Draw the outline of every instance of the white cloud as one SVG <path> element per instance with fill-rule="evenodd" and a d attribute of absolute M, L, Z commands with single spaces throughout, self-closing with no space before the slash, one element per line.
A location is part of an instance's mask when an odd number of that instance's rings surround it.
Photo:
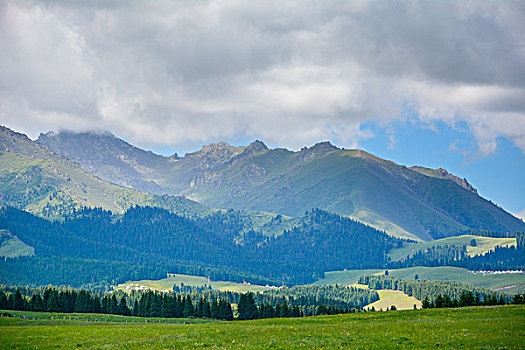
<path fill-rule="evenodd" d="M 108 129 L 142 147 L 169 145 L 174 147 L 240 137 L 263 139 L 270 144 L 295 148 L 330 138 L 345 147 L 353 147 L 373 134 L 360 126 L 367 121 L 376 121 L 383 125 L 401 116 L 408 105 L 424 124 L 442 120 L 451 125 L 465 122 L 479 142 L 479 152 L 485 155 L 495 151 L 498 137 L 507 137 L 525 152 L 525 76 L 525 3 L 516 1 L 367 2 L 307 2 L 285 1 L 249 2 L 224 0 L 203 2 L 168 1 L 96 2 L 43 2 L 5 1 L 0 4 L 0 122 L 34 136 L 48 129 Z M 391 144 L 395 145 L 395 135 L 391 134 Z"/>

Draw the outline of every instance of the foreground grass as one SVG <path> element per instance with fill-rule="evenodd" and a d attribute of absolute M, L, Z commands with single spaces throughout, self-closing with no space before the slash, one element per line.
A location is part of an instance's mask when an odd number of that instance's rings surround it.
<path fill-rule="evenodd" d="M 226 322 L 215 322 L 200 324 L 100 323 L 60 320 L 26 320 L 18 318 L 0 318 L 0 348 L 24 349 L 39 348 L 124 348 L 128 349 L 193 348 L 227 349 L 234 348 L 257 349 L 273 349 L 313 348 L 334 349 L 349 347 L 380 348 L 420 347 L 427 348 L 441 346 L 448 348 L 492 348 L 525 349 L 525 306 L 504 306 L 504 307 L 418 310 L 382 312 L 316 317 Z"/>

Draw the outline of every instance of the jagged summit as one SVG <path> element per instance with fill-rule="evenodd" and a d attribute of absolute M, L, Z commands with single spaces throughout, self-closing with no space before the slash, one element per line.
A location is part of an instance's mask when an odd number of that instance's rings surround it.
<path fill-rule="evenodd" d="M 331 142 L 327 141 L 322 141 L 324 142 L 319 142 L 314 145 L 310 147 L 306 147 L 301 148 L 300 152 L 302 152 L 302 153 L 315 151 L 316 152 L 328 152 L 332 151 L 339 150 L 339 148 L 333 145 Z"/>
<path fill-rule="evenodd" d="M 244 147 L 236 147 L 229 144 L 227 142 L 221 141 L 222 142 L 208 144 L 203 146 L 201 150 L 194 152 L 186 154 L 184 158 L 189 159 L 199 159 L 207 161 L 207 166 L 218 163 L 223 163 L 228 161 L 234 157 L 240 154 L 244 151 Z"/>
<path fill-rule="evenodd" d="M 456 183 L 463 188 L 476 194 L 478 193 L 476 189 L 464 178 L 463 179 L 457 176 L 450 173 L 444 168 L 433 169 L 420 166 L 411 166 L 410 169 L 418 172 L 425 175 L 435 177 L 446 179 L 450 180 Z"/>
<path fill-rule="evenodd" d="M 268 150 L 268 148 L 263 142 L 259 140 L 255 140 L 246 147 L 246 149 L 250 149 L 250 150 L 255 152 Z"/>
<path fill-rule="evenodd" d="M 1 125 L 0 126 L 0 132 L 3 134 L 15 137 L 25 138 L 23 139 L 29 140 L 29 138 L 25 134 L 17 132 L 5 126 Z"/>
<path fill-rule="evenodd" d="M 233 146 L 224 141 L 213 143 L 203 146 L 201 150 L 186 154 L 184 158 L 192 159 L 196 158 L 205 160 L 210 163 L 208 165 L 220 163 L 225 163 L 239 156 L 244 156 L 256 154 L 268 150 L 267 146 L 261 140 L 257 140 L 246 146 Z"/>

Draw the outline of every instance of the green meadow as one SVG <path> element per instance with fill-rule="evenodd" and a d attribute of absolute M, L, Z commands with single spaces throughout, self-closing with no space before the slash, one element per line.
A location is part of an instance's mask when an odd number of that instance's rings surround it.
<path fill-rule="evenodd" d="M 58 348 L 113 349 L 161 349 L 166 348 L 189 349 L 293 349 L 297 348 L 314 349 L 371 348 L 393 349 L 398 348 L 492 348 L 525 349 L 525 306 L 503 306 L 448 309 L 434 309 L 362 313 L 342 315 L 226 322 L 213 322 L 197 324 L 173 323 L 145 323 L 143 318 L 140 323 L 124 322 L 97 322 L 82 320 L 69 320 L 68 315 L 58 314 L 52 319 L 27 320 L 16 317 L 0 317 L 0 348 L 19 349 L 54 349 Z"/>
<path fill-rule="evenodd" d="M 444 266 L 442 267 L 415 267 L 399 269 L 388 269 L 390 276 L 403 279 L 414 280 L 416 274 L 420 280 L 432 280 L 455 281 L 483 288 L 494 290 L 499 290 L 508 294 L 525 293 L 525 274 L 487 274 L 475 273 L 466 269 L 456 267 Z M 385 269 L 371 269 L 367 270 L 355 270 L 326 272 L 324 278 L 314 283 L 319 285 L 334 284 L 350 285 L 357 283 L 360 276 L 367 275 L 372 275 L 385 272 Z"/>
<path fill-rule="evenodd" d="M 158 280 L 151 280 L 129 281 L 118 285 L 114 288 L 117 289 L 126 290 L 126 286 L 135 287 L 136 285 L 148 287 L 153 290 L 169 290 L 171 291 L 174 285 L 179 286 L 183 284 L 186 286 L 202 286 L 206 285 L 211 286 L 212 289 L 223 291 L 229 291 L 242 293 L 249 292 L 261 292 L 269 288 L 264 286 L 239 283 L 227 281 L 208 281 L 208 279 L 204 277 L 179 274 L 170 274 L 170 276 L 166 278 Z"/>
<path fill-rule="evenodd" d="M 34 255 L 34 248 L 27 245 L 14 236 L 9 235 L 6 230 L 0 230 L 0 257 L 6 257 L 11 258 L 15 257 L 22 256 Z"/>
<path fill-rule="evenodd" d="M 449 245 L 461 245 L 466 246 L 467 254 L 471 256 L 479 255 L 483 255 L 498 246 L 505 247 L 516 246 L 516 238 L 499 238 L 470 235 L 462 235 L 460 236 L 449 237 L 428 242 L 409 243 L 405 243 L 402 248 L 394 249 L 388 253 L 391 259 L 395 261 L 404 258 L 409 255 L 411 256 L 416 252 L 436 246 L 448 244 Z M 475 246 L 471 246 L 471 242 L 473 239 L 477 242 Z"/>
<path fill-rule="evenodd" d="M 366 306 L 367 310 L 373 307 L 376 310 L 383 310 L 390 309 L 393 305 L 399 310 L 409 310 L 414 308 L 414 304 L 418 308 L 422 308 L 422 302 L 419 300 L 400 291 L 396 290 L 377 290 L 380 300 Z"/>

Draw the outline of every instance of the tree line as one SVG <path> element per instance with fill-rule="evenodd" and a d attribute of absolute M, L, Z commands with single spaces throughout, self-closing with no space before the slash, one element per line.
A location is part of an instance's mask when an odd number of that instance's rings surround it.
<path fill-rule="evenodd" d="M 142 294 L 133 305 L 129 305 L 125 294 L 119 297 L 115 294 L 102 294 L 90 292 L 86 290 L 63 290 L 52 288 L 45 289 L 42 294 L 34 292 L 30 297 L 22 295 L 21 290 L 17 288 L 13 293 L 0 292 L 0 309 L 44 312 L 85 313 L 94 313 L 149 317 L 182 318 L 190 317 L 229 320 L 233 320 L 233 312 L 230 302 L 224 299 L 207 301 L 202 298 L 197 302 L 193 302 L 190 295 L 156 293 L 149 291 Z"/>
<path fill-rule="evenodd" d="M 290 304 L 290 299 L 279 299 L 275 305 L 273 299 L 255 298 L 253 293 L 217 293 L 211 292 L 199 294 L 164 293 L 149 291 L 143 291 L 134 295 L 121 292 L 115 292 L 109 293 L 67 288 L 25 288 L 3 287 L 0 291 L 0 309 L 42 312 L 85 313 L 95 313 L 147 317 L 180 318 L 205 318 L 223 320 L 234 320 L 234 314 L 231 299 L 236 301 L 238 314 L 237 319 L 242 320 L 261 318 L 290 317 L 299 317 L 316 315 L 337 314 L 355 312 L 360 309 L 348 304 L 346 308 L 327 305 L 317 302 L 313 308 L 298 303 Z"/>
<path fill-rule="evenodd" d="M 358 310 L 354 308 L 340 308 L 333 306 L 327 306 L 323 304 L 319 305 L 311 311 L 304 312 L 298 305 L 290 305 L 284 300 L 282 304 L 278 302 L 274 307 L 269 303 L 262 303 L 257 306 L 253 293 L 241 294 L 239 301 L 237 310 L 239 320 L 248 320 L 264 318 L 295 317 L 330 315 L 352 313 Z"/>
<path fill-rule="evenodd" d="M 422 308 L 447 308 L 473 306 L 489 306 L 511 304 L 525 304 L 525 294 L 516 294 L 510 298 L 505 298 L 501 295 L 492 294 L 483 298 L 481 298 L 479 294 L 471 291 L 464 291 L 456 299 L 447 294 L 439 294 L 434 298 L 425 297 L 422 301 Z"/>

